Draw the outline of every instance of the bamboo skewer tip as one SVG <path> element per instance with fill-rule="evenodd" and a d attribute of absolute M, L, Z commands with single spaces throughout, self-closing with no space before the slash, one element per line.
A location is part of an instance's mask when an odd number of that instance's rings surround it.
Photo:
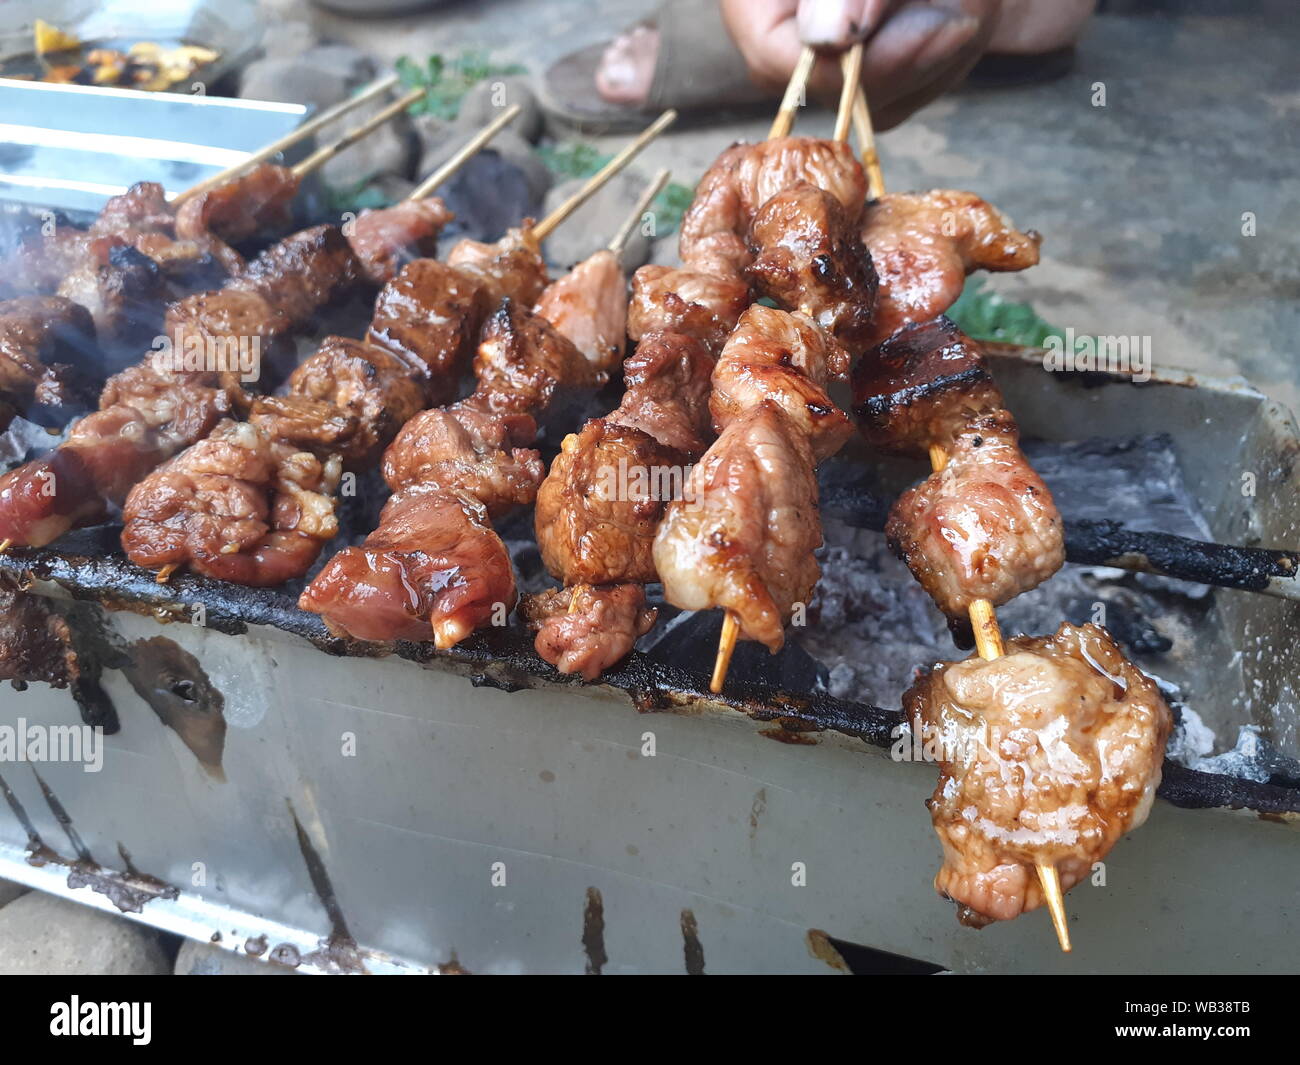
<path fill-rule="evenodd" d="M 0 543 L 0 554 L 6 553 L 13 544 L 12 538 L 4 538 Z"/>
<path fill-rule="evenodd" d="M 839 142 L 847 141 L 854 114 L 856 100 L 861 92 L 861 76 L 863 61 L 864 43 L 858 40 L 841 58 L 841 68 L 843 80 L 833 139 Z"/>
<path fill-rule="evenodd" d="M 655 176 L 642 193 L 631 211 L 607 246 L 608 250 L 616 255 L 621 256 L 629 239 L 655 199 L 667 184 L 671 177 L 671 169 L 663 168 Z"/>
<path fill-rule="evenodd" d="M 1062 952 L 1070 953 L 1072 949 L 1063 897 L 1058 872 L 1054 864 L 1038 861 L 1036 868 L 1053 924 Z"/>
<path fill-rule="evenodd" d="M 739 632 L 739 620 L 734 611 L 726 609 L 713 673 L 710 683 L 710 691 L 716 695 L 722 691 L 731 660 L 734 652 Z"/>
<path fill-rule="evenodd" d="M 398 74 L 390 74 L 377 79 L 352 96 L 310 118 L 290 132 L 251 154 L 241 161 L 173 196 L 170 203 L 174 209 L 195 196 L 220 186 L 300 142 L 362 104 L 386 92 L 399 82 Z"/>
<path fill-rule="evenodd" d="M 155 577 L 155 583 L 159 585 L 163 585 L 167 583 L 172 575 L 179 567 L 177 563 L 169 563 L 160 568 Z"/>
<path fill-rule="evenodd" d="M 409 108 L 426 94 L 422 87 L 408 92 L 401 97 L 387 105 L 364 122 L 350 130 L 335 141 L 318 149 L 306 158 L 292 167 L 294 177 L 303 178 Z"/>
<path fill-rule="evenodd" d="M 815 50 L 810 46 L 804 46 L 797 61 L 776 116 L 769 131 L 768 140 L 788 136 L 793 126 L 795 116 L 798 110 L 805 103 L 807 83 L 815 63 L 816 55 Z"/>
<path fill-rule="evenodd" d="M 532 227 L 532 236 L 539 243 L 620 171 L 653 140 L 677 119 L 678 111 L 670 108 L 664 112 L 649 126 L 612 158 L 577 191 L 543 220 Z"/>

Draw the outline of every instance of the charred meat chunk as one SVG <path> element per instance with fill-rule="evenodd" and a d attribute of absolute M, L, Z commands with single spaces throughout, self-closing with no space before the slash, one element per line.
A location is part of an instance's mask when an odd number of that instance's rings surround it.
<path fill-rule="evenodd" d="M 947 444 L 973 418 L 1005 408 L 1002 395 L 989 373 L 982 350 L 949 319 L 943 316 L 902 329 L 857 363 L 853 376 L 854 408 L 860 430 L 867 441 L 881 450 L 924 457 L 931 443 Z"/>

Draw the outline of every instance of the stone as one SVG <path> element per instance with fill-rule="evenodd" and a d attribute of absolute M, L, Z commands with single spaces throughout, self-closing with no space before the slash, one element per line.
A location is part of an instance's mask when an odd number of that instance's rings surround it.
<path fill-rule="evenodd" d="M 297 971 L 291 966 L 277 964 L 254 957 L 241 950 L 234 951 L 209 943 L 185 940 L 178 951 L 173 971 L 175 975 L 296 975 Z"/>
<path fill-rule="evenodd" d="M 518 103 L 522 112 L 507 126 L 507 131 L 535 144 L 543 131 L 543 114 L 526 75 L 509 75 L 486 79 L 468 91 L 462 99 L 456 122 L 457 126 L 468 133 L 478 130 L 491 121 L 505 108 Z"/>
<path fill-rule="evenodd" d="M 319 42 L 319 37 L 313 28 L 306 22 L 298 20 L 277 21 L 268 26 L 262 38 L 263 55 L 268 58 L 293 58 L 299 56 L 313 47 Z"/>
<path fill-rule="evenodd" d="M 532 200 L 537 203 L 542 203 L 555 180 L 552 173 L 530 143 L 507 128 L 499 132 L 483 151 L 496 153 L 503 161 L 518 168 L 524 175 Z M 423 172 L 431 172 L 432 167 Z M 459 141 L 453 148 L 459 146 Z"/>
<path fill-rule="evenodd" d="M 277 102 L 305 104 L 318 111 L 333 105 L 346 97 L 350 88 L 347 77 L 341 72 L 316 67 L 300 57 L 292 58 L 265 58 L 250 63 L 241 74 L 238 93 L 241 98 Z"/>
<path fill-rule="evenodd" d="M 568 268 L 609 243 L 625 220 L 645 188 L 647 178 L 636 173 L 625 171 L 618 174 L 572 215 L 547 239 L 545 249 L 548 260 L 560 267 Z M 623 258 L 624 267 L 629 273 L 647 260 L 651 241 L 638 228 L 628 242 Z M 541 215 L 546 216 L 584 185 L 587 178 L 570 180 L 553 187 L 545 200 Z"/>
<path fill-rule="evenodd" d="M 30 891 L 26 886 L 7 880 L 0 880 L 0 908 L 4 906 Z"/>
<path fill-rule="evenodd" d="M 0 908 L 0 975 L 163 975 L 171 972 L 171 965 L 158 933 L 141 924 L 34 890 Z"/>
<path fill-rule="evenodd" d="M 322 181 L 331 187 L 347 189 L 362 185 L 381 174 L 408 176 L 413 159 L 414 137 L 408 115 L 399 114 L 326 163 L 319 172 Z M 328 144 L 363 123 L 385 107 L 391 101 L 373 100 L 360 106 L 318 132 L 316 139 L 319 145 Z"/>

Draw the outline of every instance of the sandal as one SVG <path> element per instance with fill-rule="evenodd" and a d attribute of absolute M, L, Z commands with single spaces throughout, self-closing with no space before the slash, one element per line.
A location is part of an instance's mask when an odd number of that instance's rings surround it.
<path fill-rule="evenodd" d="M 654 15 L 638 25 L 659 28 L 660 42 L 652 84 L 646 101 L 640 105 L 622 105 L 605 101 L 596 90 L 595 73 L 610 42 L 594 44 L 574 52 L 557 61 L 546 71 L 540 94 L 541 107 L 550 118 L 592 134 L 626 132 L 640 129 L 669 106 L 685 114 L 729 108 L 741 108 L 770 100 L 771 96 L 752 82 L 743 58 L 726 31 L 719 4 L 706 0 L 663 0 Z"/>

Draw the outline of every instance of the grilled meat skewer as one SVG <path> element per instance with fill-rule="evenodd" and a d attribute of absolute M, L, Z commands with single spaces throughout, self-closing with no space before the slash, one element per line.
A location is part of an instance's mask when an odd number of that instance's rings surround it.
<path fill-rule="evenodd" d="M 453 395 L 488 300 L 485 276 L 530 292 L 546 267 L 534 250 L 531 271 L 525 271 L 517 236 L 503 239 L 500 260 L 484 260 L 470 273 L 430 260 L 411 262 L 381 291 L 366 341 L 331 337 L 289 377 L 287 394 L 254 400 L 248 424 L 227 423 L 220 440 L 208 439 L 189 448 L 136 485 L 124 506 L 123 546 L 134 563 L 148 568 L 186 566 L 210 576 L 248 585 L 269 586 L 302 576 L 337 530 L 334 493 L 342 470 L 367 468 L 409 419 L 434 399 Z"/>
<path fill-rule="evenodd" d="M 537 653 L 564 673 L 579 672 L 589 681 L 623 658 L 653 623 L 656 612 L 645 608 L 644 585 L 658 580 L 653 558 L 653 540 L 668 502 L 681 489 L 672 479 L 705 451 L 710 435 L 708 401 L 713 360 L 700 340 L 664 331 L 646 336 L 624 366 L 625 393 L 618 408 L 566 438 L 538 492 L 535 525 L 541 556 L 551 574 L 564 582 L 566 589 L 525 598 L 520 613 L 537 632 Z"/>
<path fill-rule="evenodd" d="M 986 367 L 982 351 L 946 317 L 905 328 L 858 365 L 854 375 L 855 410 L 863 436 L 877 448 L 921 456 L 936 444 L 947 452 L 946 465 L 900 497 L 891 512 L 885 531 L 890 545 L 959 631 L 972 604 L 981 599 L 998 606 L 1045 581 L 1065 562 L 1063 527 L 1050 493 L 1018 447 L 1018 429 Z"/>
<path fill-rule="evenodd" d="M 73 527 L 102 519 L 108 502 L 121 503 L 132 486 L 163 461 L 209 434 L 218 421 L 249 400 L 232 373 L 204 366 L 192 370 L 160 364 L 153 351 L 138 364 L 111 378 L 101 394 L 99 410 L 74 424 L 66 441 L 52 453 L 0 476 L 0 537 L 22 546 L 44 546 Z M 336 227 L 321 226 L 305 230 L 272 246 L 220 289 L 188 296 L 167 309 L 166 333 L 229 352 L 228 343 L 258 339 L 264 351 L 306 323 L 341 289 L 353 283 L 364 269 L 347 240 Z M 387 218 L 381 210 L 356 221 L 352 239 L 362 239 Z M 423 219 L 415 233 L 424 233 Z"/>
<path fill-rule="evenodd" d="M 1056 868 L 1063 891 L 1086 878 L 1123 835 L 1139 827 L 1146 819 L 1160 781 L 1164 747 L 1172 728 L 1172 715 L 1154 682 L 1129 662 L 1103 628 L 1065 624 L 1051 637 L 1017 637 L 1008 641 L 1006 654 L 989 662 L 978 657 L 939 664 L 905 693 L 904 708 L 915 737 L 937 756 L 941 776 L 928 806 L 945 855 L 935 882 L 936 891 L 957 903 L 961 922 L 979 927 L 993 920 L 1009 920 L 1045 902 L 1036 871 L 1043 866 Z"/>

